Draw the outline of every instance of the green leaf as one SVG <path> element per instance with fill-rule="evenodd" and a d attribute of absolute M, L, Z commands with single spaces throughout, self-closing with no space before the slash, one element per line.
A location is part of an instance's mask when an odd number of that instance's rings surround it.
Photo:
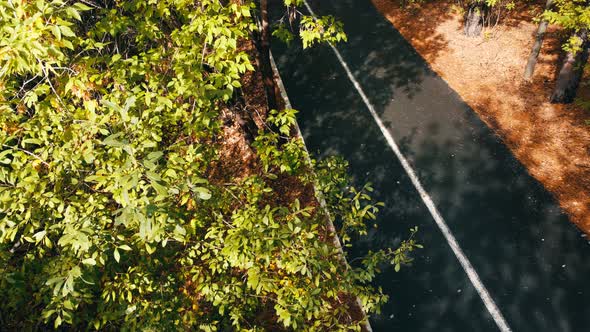
<path fill-rule="evenodd" d="M 156 151 L 152 152 L 147 155 L 147 159 L 153 162 L 161 158 L 164 154 L 162 151 Z"/>
<path fill-rule="evenodd" d="M 160 181 L 163 179 L 157 173 L 148 170 L 147 172 L 146 170 L 146 177 L 152 181 L 157 182 L 155 181 Z"/>
<path fill-rule="evenodd" d="M 37 243 L 39 243 L 45 236 L 47 232 L 46 231 L 45 229 L 34 234 L 32 237 L 35 241 Z"/>
<path fill-rule="evenodd" d="M 122 245 L 118 246 L 119 249 L 127 251 L 131 251 L 133 249 L 130 246 L 126 245 Z"/>
<path fill-rule="evenodd" d="M 83 260 L 82 259 L 82 263 L 86 265 L 90 265 L 92 266 L 96 265 L 96 262 L 94 258 L 87 258 Z"/>
<path fill-rule="evenodd" d="M 207 200 L 211 198 L 211 193 L 207 188 L 201 187 L 194 187 L 193 190 L 193 192 L 197 193 L 198 197 L 203 200 Z"/>
<path fill-rule="evenodd" d="M 75 37 L 75 33 L 67 26 L 60 25 L 59 28 L 61 32 L 62 35 L 68 37 Z"/>
<path fill-rule="evenodd" d="M 70 7 L 66 8 L 66 11 L 70 17 L 77 19 L 78 21 L 82 21 L 81 17 L 77 10 L 73 7 Z"/>
<path fill-rule="evenodd" d="M 73 7 L 81 11 L 85 11 L 92 10 L 93 8 L 86 5 L 82 3 L 78 2 L 74 4 Z"/>
<path fill-rule="evenodd" d="M 118 250 L 116 249 L 118 248 L 115 248 L 113 254 L 114 258 L 117 263 L 119 263 L 120 259 L 120 254 Z"/>
<path fill-rule="evenodd" d="M 58 41 L 61 40 L 62 36 L 61 31 L 58 26 L 54 25 L 52 25 L 51 24 L 50 29 L 52 33 Z"/>
<path fill-rule="evenodd" d="M 109 136 L 102 141 L 102 144 L 109 146 L 116 147 L 121 147 L 125 145 L 123 142 L 117 140 L 118 138 L 123 136 L 124 133 L 122 132 L 118 132 L 120 133 L 116 133 Z"/>
<path fill-rule="evenodd" d="M 146 243 L 145 246 L 146 250 L 148 253 L 149 254 L 153 254 L 155 252 L 156 248 L 151 246 L 150 245 Z"/>

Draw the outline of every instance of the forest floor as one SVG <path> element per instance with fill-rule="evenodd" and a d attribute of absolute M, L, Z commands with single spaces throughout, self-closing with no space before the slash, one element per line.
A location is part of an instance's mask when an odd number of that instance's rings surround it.
<path fill-rule="evenodd" d="M 500 137 L 532 175 L 554 194 L 563 210 L 570 216 L 570 220 L 586 233 L 590 235 L 590 123 L 590 112 L 576 105 L 556 105 L 548 102 L 562 59 L 561 43 L 564 35 L 554 26 L 549 27 L 532 82 L 526 82 L 522 76 L 538 25 L 532 21 L 543 9 L 543 4 L 530 4 L 509 12 L 495 28 L 483 32 L 481 37 L 471 38 L 463 35 L 461 12 L 449 0 L 436 0 L 401 8 L 399 0 L 371 0 L 377 8 L 413 46 L 430 65 L 432 69 L 444 79 L 480 117 Z M 590 98 L 590 87 L 582 86 L 578 94 Z"/>
<path fill-rule="evenodd" d="M 210 169 L 209 180 L 220 185 L 230 185 L 242 182 L 252 176 L 262 176 L 262 163 L 256 151 L 252 146 L 252 140 L 257 134 L 259 130 L 269 130 L 266 121 L 269 111 L 268 104 L 256 49 L 251 41 L 245 41 L 240 45 L 240 49 L 247 52 L 256 70 L 246 73 L 241 80 L 242 86 L 239 93 L 240 99 L 233 105 L 226 105 L 222 113 L 223 124 L 219 135 L 215 141 L 219 143 L 218 160 Z M 275 179 L 266 178 L 267 185 L 272 189 L 272 194 L 268 195 L 269 202 L 273 206 L 289 206 L 298 200 L 301 206 L 315 210 L 320 208 L 320 204 L 316 198 L 313 183 L 304 183 L 295 176 L 282 173 Z M 282 326 L 277 323 L 273 307 L 269 302 L 268 310 L 261 312 L 256 322 L 268 330 L 279 331 L 283 330 Z M 353 321 L 360 321 L 366 318 L 362 310 L 358 305 L 355 297 L 340 293 L 341 301 L 349 303 L 349 319 Z M 326 225 L 325 236 L 326 240 L 332 238 L 327 234 L 330 225 Z M 254 123 L 249 127 L 246 123 L 250 115 Z M 281 102 L 278 107 L 283 109 L 287 106 Z M 292 130 L 293 138 L 298 137 L 296 131 Z M 281 78 L 275 76 L 276 83 Z M 277 85 L 277 94 L 281 93 Z"/>

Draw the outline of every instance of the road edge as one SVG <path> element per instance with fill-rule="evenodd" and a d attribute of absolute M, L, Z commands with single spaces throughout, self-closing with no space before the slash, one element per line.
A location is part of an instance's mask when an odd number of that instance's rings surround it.
<path fill-rule="evenodd" d="M 321 192 L 317 189 L 317 185 L 314 183 L 314 190 L 315 196 L 327 216 L 326 221 L 328 229 L 334 236 L 332 237 L 334 246 L 338 247 L 340 254 L 340 258 L 345 265 L 349 267 L 348 263 L 346 260 L 342 246 L 331 217 L 326 205 L 326 202 Z M 270 60 L 275 82 L 280 91 L 281 98 L 283 99 L 284 104 L 287 109 L 292 109 L 292 106 L 288 97 L 288 95 L 277 66 L 271 51 L 270 51 Z M 355 307 L 360 312 L 362 317 L 361 326 L 362 330 L 366 332 L 371 332 L 373 331 L 366 313 L 363 308 L 362 303 L 359 297 L 355 295 Z M 309 166 L 312 166 L 310 155 L 299 125 L 297 121 L 295 122 L 296 136 L 300 138 L 303 143 L 303 147 L 306 153 L 306 160 Z"/>

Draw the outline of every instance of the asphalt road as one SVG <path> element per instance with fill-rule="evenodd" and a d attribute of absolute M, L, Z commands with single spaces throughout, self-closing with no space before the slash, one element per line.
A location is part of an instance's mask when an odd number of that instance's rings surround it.
<path fill-rule="evenodd" d="M 590 246 L 587 239 L 571 225 L 550 194 L 532 178 L 500 140 L 441 78 L 436 75 L 410 45 L 374 8 L 369 0 L 309 1 L 314 11 L 321 15 L 331 14 L 343 20 L 349 39 L 348 43 L 336 45 L 357 81 L 418 177 L 512 330 L 517 331 L 588 331 L 590 324 Z M 414 264 L 398 273 L 388 268 L 376 282 L 391 298 L 381 314 L 371 318 L 374 331 L 497 331 L 498 327 L 419 195 L 331 48 L 325 45 L 303 50 L 297 45 L 286 47 L 275 41 L 273 52 L 293 106 L 300 111 L 299 122 L 308 147 L 316 158 L 336 153 L 348 159 L 356 184 L 372 182 L 376 190 L 374 198 L 387 204 L 378 217 L 378 228 L 371 231 L 368 237 L 356 241 L 351 257 L 368 250 L 396 246 L 407 234 L 410 227 L 419 226 L 418 240 L 426 247 L 416 254 Z M 280 7 L 275 7 L 272 14 L 281 16 Z"/>

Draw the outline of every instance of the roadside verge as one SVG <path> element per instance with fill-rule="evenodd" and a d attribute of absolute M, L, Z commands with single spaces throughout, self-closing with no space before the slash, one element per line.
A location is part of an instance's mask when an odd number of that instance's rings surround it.
<path fill-rule="evenodd" d="M 552 26 L 542 50 L 537 69 L 532 83 L 525 82 L 521 77 L 533 40 L 532 35 L 537 27 L 532 22 L 532 16 L 526 9 L 534 9 L 534 5 L 514 11 L 524 15 L 508 15 L 502 24 L 483 37 L 469 38 L 462 35 L 460 14 L 453 11 L 450 1 L 439 1 L 401 8 L 396 0 L 372 0 L 374 5 L 418 52 L 436 73 L 444 79 L 494 132 L 498 135 L 533 177 L 543 184 L 556 198 L 573 223 L 590 235 L 590 137 L 590 130 L 585 121 L 590 118 L 590 113 L 574 105 L 554 105 L 547 101 L 552 89 L 561 47 L 558 31 Z M 589 94 L 581 88 L 580 94 Z"/>

